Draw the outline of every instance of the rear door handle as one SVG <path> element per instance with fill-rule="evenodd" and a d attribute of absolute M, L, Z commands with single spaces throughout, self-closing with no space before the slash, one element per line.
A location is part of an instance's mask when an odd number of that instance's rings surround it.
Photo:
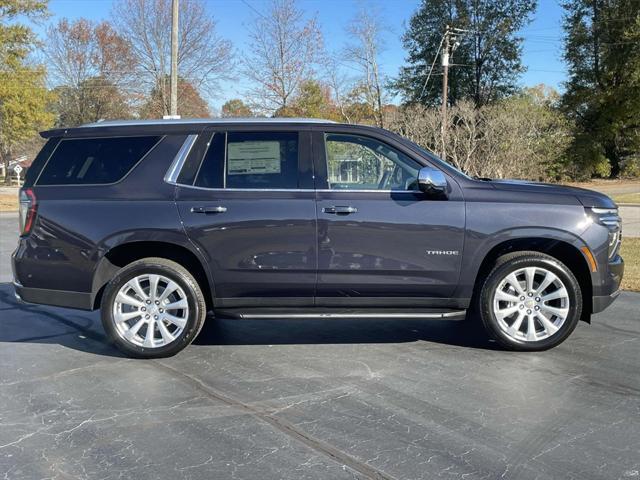
<path fill-rule="evenodd" d="M 329 207 L 324 207 L 322 211 L 328 214 L 349 215 L 347 214 L 357 213 L 357 208 L 352 206 L 333 206 Z"/>
<path fill-rule="evenodd" d="M 199 206 L 197 207 L 192 207 L 191 210 L 192 213 L 199 213 L 210 214 L 225 213 L 227 210 L 227 208 L 222 206 L 210 207 Z"/>

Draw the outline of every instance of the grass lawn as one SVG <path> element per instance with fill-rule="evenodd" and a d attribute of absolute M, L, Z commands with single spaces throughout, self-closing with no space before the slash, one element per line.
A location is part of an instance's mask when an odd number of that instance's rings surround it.
<path fill-rule="evenodd" d="M 636 193 L 631 193 L 613 194 L 612 199 L 618 204 L 640 204 L 640 192 Z"/>
<path fill-rule="evenodd" d="M 16 195 L 4 193 L 0 193 L 0 212 L 14 212 L 18 210 L 18 200 Z"/>
<path fill-rule="evenodd" d="M 640 238 L 623 238 L 621 254 L 625 262 L 625 270 L 622 285 L 622 289 L 640 292 Z"/>

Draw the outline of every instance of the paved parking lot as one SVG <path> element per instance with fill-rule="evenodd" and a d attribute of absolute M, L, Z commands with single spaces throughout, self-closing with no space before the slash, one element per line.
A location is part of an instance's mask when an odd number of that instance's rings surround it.
<path fill-rule="evenodd" d="M 195 344 L 174 358 L 157 361 L 139 361 L 123 358 L 105 343 L 97 313 L 16 304 L 11 284 L 0 284 L 0 478 L 175 479 L 354 479 L 455 479 L 632 479 L 640 477 L 640 294 L 623 293 L 611 309 L 596 317 L 592 326 L 581 323 L 571 338 L 555 350 L 534 355 L 499 351 L 462 322 L 410 320 L 210 320 Z M 0 255 L 15 241 L 6 241 L 7 229 L 1 229 Z M 6 257 L 1 257 L 0 274 L 8 275 Z"/>

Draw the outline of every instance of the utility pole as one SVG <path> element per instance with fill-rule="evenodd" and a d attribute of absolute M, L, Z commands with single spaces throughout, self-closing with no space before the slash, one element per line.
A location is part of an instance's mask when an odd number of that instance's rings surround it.
<path fill-rule="evenodd" d="M 172 19 L 171 42 L 171 61 L 170 84 L 170 117 L 176 118 L 178 116 L 177 111 L 177 94 L 178 72 L 178 40 L 179 18 L 179 0 L 172 0 Z"/>
<path fill-rule="evenodd" d="M 451 41 L 450 36 L 451 32 L 448 24 L 447 26 L 444 35 L 443 49 L 441 59 L 442 59 L 443 75 L 442 94 L 441 117 L 441 128 L 442 150 L 442 158 L 446 161 L 446 147 L 447 125 L 447 112 L 448 90 L 448 79 L 449 65 Z"/>

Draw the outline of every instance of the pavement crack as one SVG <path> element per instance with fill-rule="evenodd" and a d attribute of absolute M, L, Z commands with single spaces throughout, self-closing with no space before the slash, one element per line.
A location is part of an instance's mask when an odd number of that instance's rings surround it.
<path fill-rule="evenodd" d="M 395 480 L 395 478 L 359 460 L 331 445 L 310 435 L 289 422 L 270 413 L 236 399 L 216 390 L 199 379 L 162 362 L 155 360 L 151 362 L 173 376 L 183 379 L 205 395 L 210 398 L 235 408 L 268 424 L 279 431 L 303 444 L 309 448 L 327 457 L 343 467 L 347 467 L 365 477 L 372 480 Z"/>

